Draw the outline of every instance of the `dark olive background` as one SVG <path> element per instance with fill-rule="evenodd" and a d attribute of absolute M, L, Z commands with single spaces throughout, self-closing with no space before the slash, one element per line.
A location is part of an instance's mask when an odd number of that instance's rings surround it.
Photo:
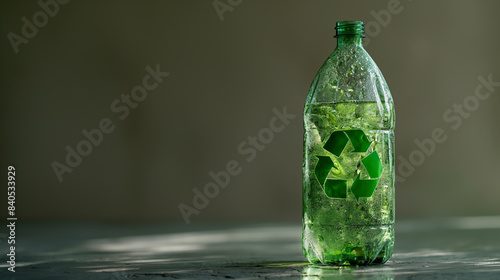
<path fill-rule="evenodd" d="M 448 137 L 405 181 L 397 184 L 397 218 L 499 214 L 500 183 L 497 178 L 500 167 L 499 121 L 500 87 L 454 130 L 443 118 L 444 113 L 474 93 L 480 75 L 500 82 L 499 49 L 500 1 L 400 1 L 400 13 L 393 14 L 387 26 L 379 26 L 373 14 L 387 9 L 388 1 L 243 1 L 232 10 L 224 13 L 221 21 L 211 1 L 73 1 L 61 6 L 59 12 L 15 53 L 7 36 L 11 32 L 21 35 L 22 16 L 32 20 L 33 14 L 41 9 L 36 1 L 11 1 L 0 1 L 1 168 L 4 187 L 8 164 L 15 164 L 17 183 L 16 202 L 18 218 L 32 220 L 183 221 L 178 208 L 180 203 L 192 204 L 193 188 L 202 189 L 211 179 L 208 172 L 223 170 L 230 159 L 239 162 L 243 170 L 191 221 L 301 220 L 302 110 L 307 91 L 316 72 L 335 46 L 334 25 L 336 21 L 353 19 L 371 23 L 370 43 L 365 47 L 385 75 L 395 101 L 397 114 L 396 154 L 407 159 L 416 148 L 415 139 L 429 138 L 435 128 L 442 128 Z M 102 118 L 110 118 L 116 127 L 72 172 L 63 175 L 63 181 L 59 182 L 51 166 L 55 160 L 64 164 L 67 144 L 74 148 L 83 138 L 82 129 L 95 129 Z M 147 67 L 158 65 L 171 75 L 123 120 L 110 110 L 110 103 L 141 83 Z M 236 150 L 239 144 L 269 125 L 274 109 L 283 110 L 298 116 L 249 162 Z M 7 208 L 5 187 L 0 191 L 1 208 Z"/>

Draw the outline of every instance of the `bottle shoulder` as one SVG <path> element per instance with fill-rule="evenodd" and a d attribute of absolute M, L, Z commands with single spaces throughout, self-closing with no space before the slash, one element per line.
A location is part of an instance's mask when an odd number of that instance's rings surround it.
<path fill-rule="evenodd" d="M 350 48 L 345 46 L 336 48 L 325 61 L 317 73 L 312 83 L 306 100 L 306 104 L 313 104 L 335 102 L 362 101 L 392 103 L 393 101 L 389 88 L 379 68 L 369 54 L 360 46 Z"/>

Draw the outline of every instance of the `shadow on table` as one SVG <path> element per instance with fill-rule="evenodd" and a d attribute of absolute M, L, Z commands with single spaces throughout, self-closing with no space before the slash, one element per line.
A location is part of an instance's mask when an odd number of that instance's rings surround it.
<path fill-rule="evenodd" d="M 164 227 L 142 228 L 136 229 L 91 225 L 76 227 L 62 227 L 48 231 L 46 237 L 41 228 L 33 227 L 36 237 L 23 236 L 19 253 L 18 276 L 22 279 L 97 279 L 210 279 L 254 278 L 277 279 L 285 278 L 306 279 L 439 279 L 497 279 L 500 274 L 500 260 L 498 254 L 500 250 L 499 228 L 463 230 L 445 228 L 438 230 L 399 230 L 396 239 L 396 253 L 387 264 L 363 267 L 327 267 L 313 266 L 304 262 L 301 249 L 301 225 L 244 225 L 185 232 Z M 3 276 L 4 264 L 0 272 L 0 279 L 11 279 Z M 91 227 L 94 234 L 87 233 Z"/>

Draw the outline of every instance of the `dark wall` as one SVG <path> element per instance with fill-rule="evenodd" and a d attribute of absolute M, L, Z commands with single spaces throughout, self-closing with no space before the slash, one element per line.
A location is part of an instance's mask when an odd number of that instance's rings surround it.
<path fill-rule="evenodd" d="M 500 195 L 500 184 L 496 177 L 500 169 L 499 124 L 500 85 L 480 90 L 482 100 L 474 96 L 481 77 L 500 82 L 499 53 L 500 2 L 494 1 L 319 1 L 75 1 L 48 6 L 53 16 L 43 17 L 42 8 L 36 1 L 1 1 L 0 9 L 1 167 L 5 173 L 9 163 L 16 166 L 18 216 L 26 220 L 65 219 L 132 220 L 183 220 L 178 207 L 182 203 L 193 206 L 193 187 L 201 190 L 214 179 L 208 174 L 229 168 L 234 172 L 226 185 L 191 221 L 230 220 L 301 220 L 302 108 L 310 84 L 317 70 L 336 45 L 333 26 L 338 20 L 356 19 L 366 22 L 369 42 L 365 47 L 382 70 L 397 105 L 396 153 L 414 167 L 401 167 L 401 158 L 396 161 L 403 181 L 397 184 L 397 217 L 500 214 L 497 199 Z M 254 153 L 249 150 L 248 137 L 263 133 L 272 118 L 286 107 L 286 112 L 296 116 Z M 430 138 L 435 129 L 443 129 L 447 139 L 422 158 L 415 141 Z M 145 94 L 140 92 L 148 66 L 170 74 Z M 101 120 L 104 132 L 92 132 L 98 145 L 86 146 L 83 130 L 91 131 L 100 127 Z M 70 156 L 71 167 L 66 161 L 68 147 L 90 154 L 80 160 Z M 121 95 L 133 92 L 143 101 L 128 105 Z M 40 26 L 36 32 L 25 26 L 24 17 L 33 24 L 33 15 Z M 54 170 L 54 164 L 62 173 L 60 182 Z M 1 201 L 6 201 L 6 189 L 0 193 Z M 218 14 L 215 7 L 229 9 Z M 151 89 L 155 80 L 148 80 Z"/>

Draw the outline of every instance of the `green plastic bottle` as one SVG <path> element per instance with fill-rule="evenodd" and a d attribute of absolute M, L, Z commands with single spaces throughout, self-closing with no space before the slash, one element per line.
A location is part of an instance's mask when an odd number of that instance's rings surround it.
<path fill-rule="evenodd" d="M 303 205 L 303 252 L 308 261 L 315 264 L 332 265 L 364 265 L 385 263 L 392 256 L 394 244 L 395 193 L 394 135 L 395 119 L 394 103 L 385 79 L 376 64 L 362 46 L 362 39 L 364 35 L 364 24 L 359 21 L 337 21 L 337 47 L 320 68 L 312 83 L 306 99 L 304 111 Z"/>

